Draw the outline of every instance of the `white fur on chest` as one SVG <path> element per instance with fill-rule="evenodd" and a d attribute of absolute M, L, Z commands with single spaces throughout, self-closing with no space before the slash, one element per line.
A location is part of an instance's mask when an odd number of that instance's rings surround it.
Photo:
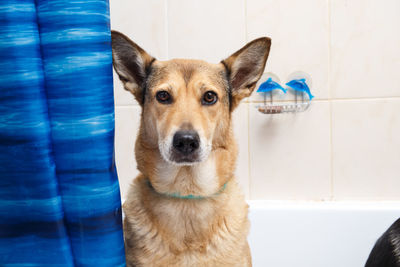
<path fill-rule="evenodd" d="M 209 196 L 214 194 L 219 191 L 220 187 L 216 169 L 216 164 L 215 157 L 212 153 L 206 160 L 200 163 L 189 166 L 177 166 L 164 161 L 158 164 L 156 170 L 156 177 L 152 182 L 157 191 L 164 193 L 178 193 L 182 195 L 189 194 L 203 196 Z"/>
<path fill-rule="evenodd" d="M 194 181 L 201 190 L 203 195 L 211 195 L 216 193 L 219 189 L 219 180 L 217 176 L 217 173 L 215 156 L 213 154 L 208 157 L 208 159 L 201 163 L 197 164 L 192 167 L 192 172 Z"/>

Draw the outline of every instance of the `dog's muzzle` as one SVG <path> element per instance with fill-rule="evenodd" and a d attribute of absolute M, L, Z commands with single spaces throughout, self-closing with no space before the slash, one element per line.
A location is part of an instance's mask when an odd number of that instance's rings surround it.
<path fill-rule="evenodd" d="M 194 162 L 198 161 L 198 152 L 200 145 L 200 140 L 199 136 L 197 132 L 192 130 L 185 130 L 183 131 L 178 131 L 174 134 L 172 143 L 173 149 L 172 154 L 173 160 L 179 163 L 183 163 L 188 162 L 186 163 Z"/>

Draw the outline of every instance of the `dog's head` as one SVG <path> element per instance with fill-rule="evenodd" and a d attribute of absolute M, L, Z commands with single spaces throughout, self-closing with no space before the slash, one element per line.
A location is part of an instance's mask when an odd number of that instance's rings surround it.
<path fill-rule="evenodd" d="M 147 146 L 158 150 L 165 161 L 176 165 L 191 165 L 205 160 L 213 149 L 225 146 L 224 142 L 231 130 L 230 123 L 231 113 L 242 99 L 250 95 L 263 72 L 269 52 L 271 41 L 265 37 L 254 40 L 232 55 L 218 64 L 213 64 L 198 60 L 175 59 L 167 61 L 158 61 L 123 34 L 113 31 L 112 36 L 113 63 L 114 67 L 126 89 L 132 93 L 142 108 L 141 134 L 144 138 Z"/>

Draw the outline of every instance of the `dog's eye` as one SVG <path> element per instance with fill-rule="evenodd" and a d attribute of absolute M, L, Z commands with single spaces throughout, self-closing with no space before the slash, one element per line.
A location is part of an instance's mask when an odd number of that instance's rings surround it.
<path fill-rule="evenodd" d="M 205 105 L 211 105 L 216 103 L 218 98 L 216 93 L 212 91 L 207 91 L 203 96 L 202 100 L 202 104 Z"/>
<path fill-rule="evenodd" d="M 170 94 L 166 91 L 159 91 L 156 93 L 156 97 L 157 101 L 163 104 L 168 104 L 172 102 L 172 98 Z"/>

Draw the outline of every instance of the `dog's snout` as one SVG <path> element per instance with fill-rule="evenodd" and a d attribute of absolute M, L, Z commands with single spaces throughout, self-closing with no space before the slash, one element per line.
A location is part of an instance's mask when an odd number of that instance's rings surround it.
<path fill-rule="evenodd" d="M 200 140 L 199 139 L 199 135 L 194 131 L 179 131 L 177 132 L 176 132 L 173 138 L 173 147 L 177 150 L 184 155 L 188 155 L 192 153 L 198 149 Z"/>

